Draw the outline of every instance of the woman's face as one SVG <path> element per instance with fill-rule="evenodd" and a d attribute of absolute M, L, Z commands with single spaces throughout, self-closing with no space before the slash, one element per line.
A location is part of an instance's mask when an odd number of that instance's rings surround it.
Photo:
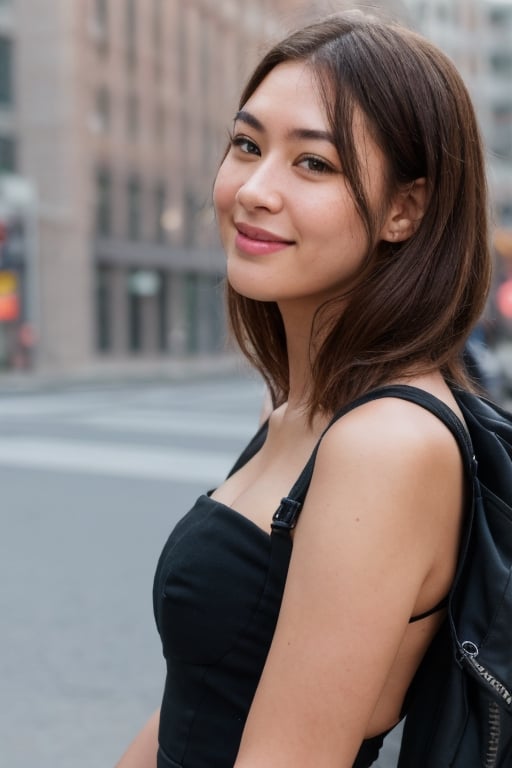
<path fill-rule="evenodd" d="M 366 231 L 355 205 L 343 173 L 343 159 L 337 154 L 314 75 L 305 62 L 286 62 L 273 69 L 249 99 L 235 119 L 230 149 L 218 172 L 214 189 L 214 200 L 221 237 L 227 256 L 227 273 L 230 284 L 239 294 L 261 301 L 277 301 L 283 307 L 288 302 L 299 302 L 313 311 L 326 300 L 342 293 L 348 287 L 361 266 L 368 247 Z M 354 124 L 354 135 L 370 205 L 377 210 L 381 207 L 385 189 L 383 156 L 371 138 L 357 109 Z"/>

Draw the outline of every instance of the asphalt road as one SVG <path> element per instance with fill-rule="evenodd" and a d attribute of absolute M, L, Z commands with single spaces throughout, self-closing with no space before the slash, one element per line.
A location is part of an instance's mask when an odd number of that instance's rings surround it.
<path fill-rule="evenodd" d="M 129 741 L 159 703 L 163 681 L 163 664 L 151 606 L 151 589 L 155 562 L 171 527 L 200 493 L 220 480 L 256 425 L 263 389 L 258 382 L 233 378 L 200 382 L 79 391 L 68 390 L 0 396 L 0 617 L 0 766 L 8 768 L 112 768 Z M 392 768 L 396 763 L 396 736 L 392 735 L 376 768 Z"/>

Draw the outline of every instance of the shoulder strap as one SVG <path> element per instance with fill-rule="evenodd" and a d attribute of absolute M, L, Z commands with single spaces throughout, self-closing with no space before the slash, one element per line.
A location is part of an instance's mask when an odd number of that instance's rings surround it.
<path fill-rule="evenodd" d="M 318 449 L 321 441 L 330 427 L 343 416 L 352 410 L 370 401 L 387 397 L 400 398 L 414 403 L 424 408 L 441 420 L 452 433 L 458 444 L 463 460 L 467 478 L 471 483 L 476 471 L 476 462 L 470 437 L 464 425 L 455 413 L 441 400 L 429 393 L 419 388 L 407 385 L 388 385 L 373 390 L 358 398 L 342 408 L 335 414 L 322 434 L 301 474 L 287 496 L 282 501 L 273 517 L 272 530 L 289 530 L 295 526 L 307 491 L 310 484 Z"/>
<path fill-rule="evenodd" d="M 269 425 L 269 419 L 262 423 L 258 430 L 244 449 L 227 475 L 228 478 L 243 466 L 259 451 L 266 439 Z"/>

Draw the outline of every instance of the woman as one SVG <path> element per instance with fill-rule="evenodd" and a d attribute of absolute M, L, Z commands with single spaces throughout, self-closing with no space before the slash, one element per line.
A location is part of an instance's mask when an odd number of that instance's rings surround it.
<path fill-rule="evenodd" d="M 423 656 L 443 622 L 445 601 L 453 577 L 464 510 L 462 461 L 453 438 L 441 422 L 414 404 L 389 397 L 359 406 L 329 426 L 333 414 L 360 395 L 382 384 L 408 383 L 432 393 L 457 411 L 449 385 L 467 386 L 460 351 L 482 309 L 489 280 L 485 186 L 481 145 L 469 97 L 452 64 L 435 47 L 410 31 L 355 13 L 343 13 L 301 30 L 271 50 L 258 65 L 242 95 L 228 149 L 215 182 L 214 198 L 222 241 L 226 251 L 230 318 L 238 343 L 268 383 L 274 411 L 224 483 L 198 502 L 172 533 L 162 553 L 155 578 L 154 606 L 168 668 L 163 704 L 119 764 L 123 768 L 149 766 L 207 768 L 365 768 L 375 761 L 383 737 L 403 716 L 405 696 Z M 295 518 L 287 524 L 273 514 L 302 471 L 325 429 L 303 504 L 282 507 Z"/>

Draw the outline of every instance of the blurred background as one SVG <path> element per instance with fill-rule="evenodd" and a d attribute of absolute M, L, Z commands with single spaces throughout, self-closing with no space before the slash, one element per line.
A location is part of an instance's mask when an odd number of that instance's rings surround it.
<path fill-rule="evenodd" d="M 494 284 L 487 309 L 470 343 L 484 385 L 494 397 L 512 406 L 512 0 L 399 0 L 370 4 L 304 0 L 0 0 L 0 620 L 0 765 L 12 768 L 110 768 L 160 701 L 165 669 L 152 615 L 151 594 L 154 566 L 171 528 L 201 493 L 219 483 L 254 430 L 263 399 L 262 382 L 248 374 L 227 342 L 223 298 L 224 259 L 212 221 L 211 190 L 241 86 L 256 59 L 271 42 L 312 17 L 344 7 L 367 7 L 400 18 L 432 39 L 455 60 L 473 95 L 486 143 L 493 219 Z M 400 735 L 392 731 L 375 768 L 394 768 Z"/>
<path fill-rule="evenodd" d="M 439 44 L 456 62 L 472 93 L 486 141 L 494 222 L 495 285 L 483 326 L 487 343 L 495 350 L 512 337 L 512 0 L 390 0 L 372 4 L 291 0 L 0 0 L 0 373 L 63 376 L 124 376 L 171 371 L 182 364 L 216 366 L 227 355 L 222 283 L 224 260 L 214 228 L 210 191 L 240 87 L 258 55 L 270 41 L 307 19 L 338 8 L 358 5 L 384 11 L 414 27 Z"/>

